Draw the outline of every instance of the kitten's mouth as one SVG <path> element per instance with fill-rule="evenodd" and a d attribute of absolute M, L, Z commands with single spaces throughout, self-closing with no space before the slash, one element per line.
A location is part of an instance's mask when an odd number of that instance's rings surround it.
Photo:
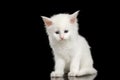
<path fill-rule="evenodd" d="M 65 41 L 67 39 L 60 39 L 60 41 Z"/>
<path fill-rule="evenodd" d="M 61 40 L 64 40 L 64 38 L 61 38 Z"/>

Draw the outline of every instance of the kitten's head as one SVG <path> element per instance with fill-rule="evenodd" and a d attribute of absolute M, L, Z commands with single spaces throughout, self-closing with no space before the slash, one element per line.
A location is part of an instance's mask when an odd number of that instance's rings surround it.
<path fill-rule="evenodd" d="M 44 22 L 47 33 L 50 38 L 60 41 L 66 40 L 72 38 L 78 31 L 77 32 L 78 29 L 77 18 L 79 11 L 74 12 L 76 13 L 70 14 L 59 14 L 55 15 L 50 18 L 43 16 L 41 16 Z"/>

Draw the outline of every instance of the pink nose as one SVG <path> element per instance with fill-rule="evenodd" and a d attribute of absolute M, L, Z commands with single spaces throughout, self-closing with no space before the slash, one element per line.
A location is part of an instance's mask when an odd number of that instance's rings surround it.
<path fill-rule="evenodd" d="M 60 37 L 62 41 L 64 38 L 63 36 Z"/>

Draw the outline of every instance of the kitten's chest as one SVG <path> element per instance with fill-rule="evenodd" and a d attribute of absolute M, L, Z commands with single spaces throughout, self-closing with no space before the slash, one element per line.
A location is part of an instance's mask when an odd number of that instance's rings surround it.
<path fill-rule="evenodd" d="M 61 53 L 61 52 L 68 53 L 69 52 L 73 49 L 72 44 L 67 43 L 64 43 L 60 44 L 56 44 L 56 46 L 54 46 L 55 49 Z"/>
<path fill-rule="evenodd" d="M 56 54 L 57 54 L 68 61 L 70 60 L 73 55 L 74 51 L 74 48 L 72 44 L 71 44 L 65 43 L 67 44 L 59 44 L 55 46 L 54 45 L 54 50 Z"/>
<path fill-rule="evenodd" d="M 72 47 L 68 46 L 60 46 L 62 47 L 58 46 L 60 47 L 56 47 L 57 53 L 65 55 L 64 54 L 70 55 L 69 54 L 71 53 L 72 49 Z"/>

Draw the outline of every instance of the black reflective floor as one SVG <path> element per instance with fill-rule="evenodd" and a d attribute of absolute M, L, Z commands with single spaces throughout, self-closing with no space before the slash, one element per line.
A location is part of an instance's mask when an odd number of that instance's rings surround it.
<path fill-rule="evenodd" d="M 51 78 L 51 80 L 94 80 L 97 75 L 98 74 L 92 74 L 94 75 L 89 75 L 78 77 L 70 77 L 58 78 Z"/>

